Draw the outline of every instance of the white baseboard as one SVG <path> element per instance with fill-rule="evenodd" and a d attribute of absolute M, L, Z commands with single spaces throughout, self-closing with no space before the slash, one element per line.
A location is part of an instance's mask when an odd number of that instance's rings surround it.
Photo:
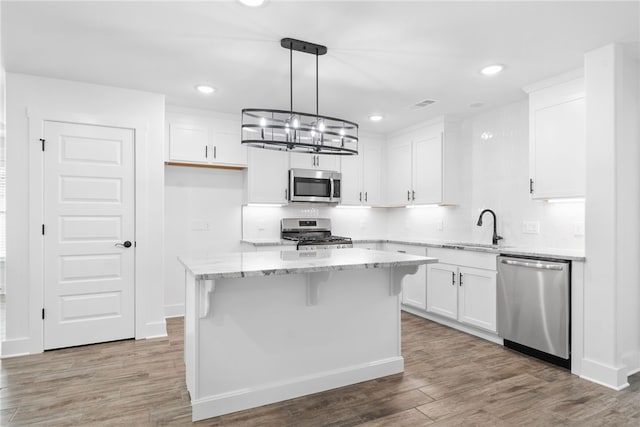
<path fill-rule="evenodd" d="M 580 377 L 587 380 L 607 387 L 618 391 L 628 387 L 627 376 L 629 368 L 625 366 L 618 368 L 587 359 L 582 359 L 582 368 Z"/>
<path fill-rule="evenodd" d="M 136 337 L 136 339 L 142 338 L 143 339 L 149 339 L 163 337 L 167 337 L 166 322 L 164 318 L 160 321 L 154 322 L 150 322 L 145 325 L 145 333 L 143 337 Z"/>
<path fill-rule="evenodd" d="M 378 361 L 302 377 L 284 382 L 274 383 L 259 387 L 240 390 L 223 394 L 203 397 L 192 401 L 192 420 L 196 421 L 277 402 L 369 380 L 403 372 L 404 368 L 404 359 L 400 356 Z"/>
<path fill-rule="evenodd" d="M 503 346 L 503 339 L 495 334 L 470 327 L 469 327 L 454 320 L 450 320 L 443 317 L 422 311 L 408 306 L 402 305 L 402 310 L 415 315 L 458 330 L 484 339 Z"/>
<path fill-rule="evenodd" d="M 176 304 L 166 305 L 164 307 L 164 312 L 165 318 L 179 317 L 183 317 L 185 313 L 185 307 L 184 303 L 180 304 Z"/>
<path fill-rule="evenodd" d="M 2 341 L 1 346 L 1 358 L 8 358 L 33 354 L 30 348 L 30 342 L 29 338 L 20 338 L 16 339 L 13 339 Z"/>

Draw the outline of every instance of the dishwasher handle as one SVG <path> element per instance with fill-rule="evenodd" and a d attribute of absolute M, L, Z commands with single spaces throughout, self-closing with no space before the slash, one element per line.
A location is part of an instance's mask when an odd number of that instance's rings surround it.
<path fill-rule="evenodd" d="M 532 262 L 518 261 L 506 259 L 501 259 L 501 263 L 509 265 L 528 268 L 548 270 L 555 270 L 561 271 L 565 268 L 563 265 L 551 264 L 547 264 L 539 262 Z"/>

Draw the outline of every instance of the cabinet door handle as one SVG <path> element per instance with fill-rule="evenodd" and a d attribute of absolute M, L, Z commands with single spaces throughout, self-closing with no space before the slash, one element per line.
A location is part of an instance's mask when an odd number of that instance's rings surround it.
<path fill-rule="evenodd" d="M 415 200 L 415 191 L 412 191 L 412 200 Z"/>
<path fill-rule="evenodd" d="M 218 158 L 217 157 L 217 146 L 215 146 L 213 147 L 214 151 L 214 159 Z"/>
<path fill-rule="evenodd" d="M 208 146 L 205 146 L 205 158 L 208 158 Z"/>
<path fill-rule="evenodd" d="M 455 272 L 452 272 L 452 286 L 455 286 Z"/>
<path fill-rule="evenodd" d="M 368 192 L 365 192 L 365 202 L 368 202 Z"/>
<path fill-rule="evenodd" d="M 362 202 L 362 192 L 360 192 L 359 195 L 359 201 Z"/>
<path fill-rule="evenodd" d="M 285 188 L 284 192 L 285 196 L 285 201 L 289 200 L 288 199 L 288 189 Z"/>
<path fill-rule="evenodd" d="M 459 276 L 459 286 L 462 286 L 463 284 L 463 275 L 460 271 Z"/>
<path fill-rule="evenodd" d="M 410 201 L 411 200 L 410 195 L 410 190 L 408 190 L 407 193 L 407 201 Z"/>
<path fill-rule="evenodd" d="M 317 159 L 317 163 L 316 161 L 317 166 L 320 166 L 320 158 L 318 154 L 316 157 Z"/>

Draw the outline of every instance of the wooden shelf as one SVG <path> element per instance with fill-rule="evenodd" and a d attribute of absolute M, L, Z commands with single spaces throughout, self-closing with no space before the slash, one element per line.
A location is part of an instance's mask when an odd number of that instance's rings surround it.
<path fill-rule="evenodd" d="M 246 166 L 229 166 L 225 165 L 207 164 L 188 163 L 176 162 L 165 162 L 165 165 L 172 166 L 190 167 L 201 168 L 226 169 L 224 170 L 243 170 L 247 168 Z"/>

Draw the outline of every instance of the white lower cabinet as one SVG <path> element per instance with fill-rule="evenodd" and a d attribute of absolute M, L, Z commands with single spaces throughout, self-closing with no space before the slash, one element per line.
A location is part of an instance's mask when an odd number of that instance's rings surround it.
<path fill-rule="evenodd" d="M 421 265 L 415 274 L 404 276 L 402 286 L 402 304 L 423 310 L 425 310 L 427 298 L 426 292 L 427 288 L 427 265 Z M 387 243 L 385 247 L 386 251 L 395 251 L 415 255 L 426 256 L 426 248 L 422 247 L 409 245 L 391 244 Z"/>
<path fill-rule="evenodd" d="M 460 251 L 441 249 L 435 250 L 429 250 L 428 256 L 436 257 L 441 261 L 454 261 L 457 257 L 460 263 L 468 263 L 466 265 L 443 263 L 431 264 L 427 265 L 427 282 L 426 311 L 441 316 L 494 333 L 496 332 L 496 287 L 495 254 L 470 253 L 469 251 Z M 480 266 L 489 268 L 476 268 Z"/>

